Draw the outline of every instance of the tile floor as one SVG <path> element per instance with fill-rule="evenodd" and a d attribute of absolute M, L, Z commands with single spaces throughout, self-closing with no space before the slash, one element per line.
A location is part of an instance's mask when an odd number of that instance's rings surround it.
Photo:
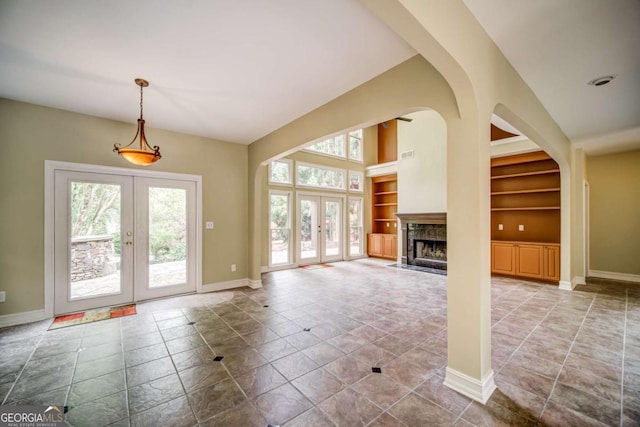
<path fill-rule="evenodd" d="M 640 424 L 640 285 L 593 281 L 573 292 L 559 291 L 558 287 L 495 277 L 492 284 L 493 362 L 498 389 L 485 407 L 441 385 L 446 364 L 446 277 L 389 267 L 386 262 L 364 260 L 332 264 L 331 268 L 312 270 L 296 269 L 263 275 L 263 288 L 187 296 L 137 305 L 139 315 L 46 332 L 49 321 L 0 330 L 0 399 L 5 404 L 67 404 L 67 423 L 74 426 L 268 426 L 382 426 L 481 425 L 636 426 Z M 372 373 L 372 367 L 381 367 L 381 373 Z"/>

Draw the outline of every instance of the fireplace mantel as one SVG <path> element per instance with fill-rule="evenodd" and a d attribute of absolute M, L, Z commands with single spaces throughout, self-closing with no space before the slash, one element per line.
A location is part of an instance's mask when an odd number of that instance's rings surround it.
<path fill-rule="evenodd" d="M 446 224 L 446 213 L 396 213 L 395 215 L 400 219 L 403 226 L 408 223 L 417 224 Z"/>

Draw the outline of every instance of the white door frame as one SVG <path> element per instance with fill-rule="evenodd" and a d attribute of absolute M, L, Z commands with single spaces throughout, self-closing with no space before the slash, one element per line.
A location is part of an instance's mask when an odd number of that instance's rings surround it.
<path fill-rule="evenodd" d="M 311 260 L 311 262 L 332 262 L 346 259 L 348 255 L 348 244 L 346 247 L 344 242 L 348 242 L 348 215 L 346 215 L 347 208 L 347 195 L 325 192 L 296 191 L 295 200 L 295 213 L 294 217 L 295 223 L 294 231 L 296 250 L 295 254 L 296 258 L 296 264 L 300 265 L 304 264 L 300 257 L 301 253 L 300 242 L 300 200 L 305 197 L 311 197 L 319 199 L 319 224 L 323 222 L 325 212 L 322 205 L 323 199 L 337 199 L 341 200 L 340 228 L 341 230 L 340 254 L 339 258 L 331 259 L 324 259 L 324 225 L 321 225 L 321 229 L 323 237 L 318 242 L 318 257 Z"/>
<path fill-rule="evenodd" d="M 159 178 L 189 181 L 195 182 L 196 188 L 196 270 L 195 277 L 197 293 L 203 292 L 202 281 L 202 177 L 198 175 L 183 174 L 140 169 L 76 163 L 45 160 L 45 189 L 44 212 L 44 267 L 45 272 L 44 283 L 44 297 L 45 315 L 52 318 L 54 314 L 54 278 L 55 270 L 54 261 L 55 257 L 54 236 L 54 176 L 56 170 L 107 174 L 126 175 L 136 177 Z"/>

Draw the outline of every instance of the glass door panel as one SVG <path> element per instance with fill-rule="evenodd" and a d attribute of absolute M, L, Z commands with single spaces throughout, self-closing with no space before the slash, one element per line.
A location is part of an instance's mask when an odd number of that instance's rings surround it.
<path fill-rule="evenodd" d="M 319 243 L 318 238 L 320 224 L 319 223 L 319 198 L 314 196 L 301 196 L 299 199 L 299 259 L 300 263 L 311 263 L 320 261 Z"/>
<path fill-rule="evenodd" d="M 323 220 L 324 230 L 323 251 L 321 261 L 328 261 L 342 259 L 342 199 L 334 198 L 322 197 L 323 213 Z"/>
<path fill-rule="evenodd" d="M 141 300 L 195 291 L 195 186 L 194 182 L 146 178 L 136 178 L 136 241 L 135 260 L 136 264 L 135 287 L 136 300 Z"/>
<path fill-rule="evenodd" d="M 133 256 L 130 243 L 133 232 L 133 182 L 131 177 L 66 171 L 56 171 L 54 177 L 55 204 L 54 217 L 55 274 L 54 279 L 54 314 L 78 311 L 96 307 L 130 302 L 132 298 L 132 264 Z"/>
<path fill-rule="evenodd" d="M 148 187 L 149 216 L 149 237 L 148 241 L 149 287 L 152 288 L 182 284 L 187 281 L 187 197 L 186 190 L 173 188 Z"/>

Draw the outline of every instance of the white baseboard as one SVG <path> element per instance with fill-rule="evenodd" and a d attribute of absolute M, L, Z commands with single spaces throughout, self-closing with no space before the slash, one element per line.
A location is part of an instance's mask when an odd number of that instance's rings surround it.
<path fill-rule="evenodd" d="M 595 270 L 589 270 L 588 275 L 590 277 L 594 277 L 614 280 L 631 282 L 640 283 L 640 275 L 623 273 L 610 272 Z"/>
<path fill-rule="evenodd" d="M 258 289 L 262 287 L 262 282 L 259 278 L 259 280 L 255 280 L 247 279 L 248 283 L 248 286 L 253 289 Z"/>
<path fill-rule="evenodd" d="M 564 290 L 572 291 L 575 287 L 575 284 L 573 283 L 573 279 L 572 281 L 559 281 L 559 289 Z"/>
<path fill-rule="evenodd" d="M 201 290 L 197 293 L 203 293 L 210 292 L 219 291 L 238 288 L 245 287 L 249 287 L 254 288 L 255 284 L 251 283 L 254 282 L 247 278 L 208 284 L 203 284 Z"/>
<path fill-rule="evenodd" d="M 574 289 L 577 285 L 586 285 L 586 278 L 583 276 L 576 276 L 572 279 L 572 282 L 571 282 Z"/>
<path fill-rule="evenodd" d="M 483 404 L 487 402 L 496 388 L 494 381 L 494 375 L 493 370 L 481 381 L 448 367 L 447 366 L 444 385 L 466 396 Z"/>
<path fill-rule="evenodd" d="M 44 309 L 31 311 L 12 314 L 2 315 L 0 317 L 0 328 L 5 327 L 18 325 L 33 322 L 47 319 L 52 317 L 46 314 Z"/>

